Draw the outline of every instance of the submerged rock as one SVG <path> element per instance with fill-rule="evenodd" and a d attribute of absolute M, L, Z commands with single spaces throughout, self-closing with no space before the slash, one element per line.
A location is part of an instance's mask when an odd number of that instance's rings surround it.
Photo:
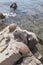
<path fill-rule="evenodd" d="M 10 8 L 13 8 L 15 11 L 17 7 L 17 5 L 18 4 L 14 3 L 12 4 L 11 4 Z"/>
<path fill-rule="evenodd" d="M 1 12 L 0 15 L 0 19 L 4 19 L 5 17 Z"/>

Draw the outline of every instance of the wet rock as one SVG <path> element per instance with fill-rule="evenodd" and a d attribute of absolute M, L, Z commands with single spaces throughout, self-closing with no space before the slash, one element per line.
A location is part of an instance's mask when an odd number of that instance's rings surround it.
<path fill-rule="evenodd" d="M 0 31 L 6 27 L 6 25 L 4 21 L 5 20 L 0 19 Z"/>
<path fill-rule="evenodd" d="M 0 26 L 4 24 L 4 21 L 2 20 L 0 20 Z"/>
<path fill-rule="evenodd" d="M 14 23 L 9 26 L 9 31 L 12 32 L 16 29 L 17 25 Z"/>
<path fill-rule="evenodd" d="M 5 17 L 1 12 L 0 15 L 0 19 L 4 19 Z"/>
<path fill-rule="evenodd" d="M 14 3 L 12 4 L 11 4 L 10 8 L 13 8 L 15 11 L 17 7 L 17 5 L 18 4 Z"/>

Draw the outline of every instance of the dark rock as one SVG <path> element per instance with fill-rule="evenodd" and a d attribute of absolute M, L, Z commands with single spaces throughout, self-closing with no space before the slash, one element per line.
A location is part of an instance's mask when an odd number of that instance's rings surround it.
<path fill-rule="evenodd" d="M 0 19 L 4 19 L 5 17 L 1 12 L 0 15 Z"/>
<path fill-rule="evenodd" d="M 34 39 L 36 38 L 31 35 L 33 34 L 28 35 L 30 34 L 27 34 L 27 44 L 32 50 L 34 48 L 37 43 L 39 43 L 39 40 L 37 37 L 38 40 Z"/>
<path fill-rule="evenodd" d="M 26 32 L 20 31 L 21 30 L 16 30 L 14 33 L 14 37 L 24 42 L 25 43 L 27 43 L 27 36 Z"/>
<path fill-rule="evenodd" d="M 43 64 L 43 57 L 40 59 L 39 59 Z"/>
<path fill-rule="evenodd" d="M 22 41 L 31 48 L 33 48 L 38 42 L 35 37 L 34 38 L 32 34 L 29 34 L 25 32 L 18 30 L 17 29 L 14 33 L 14 37 Z"/>
<path fill-rule="evenodd" d="M 18 4 L 14 3 L 12 4 L 11 4 L 10 8 L 13 8 L 15 11 L 17 7 L 17 5 Z"/>
<path fill-rule="evenodd" d="M 0 31 L 6 27 L 8 25 L 6 25 L 4 20 L 2 19 L 0 19 Z"/>
<path fill-rule="evenodd" d="M 5 21 L 1 20 L 0 21 L 0 26 L 4 24 L 2 23 Z"/>
<path fill-rule="evenodd" d="M 20 65 L 22 63 L 23 59 L 23 57 L 21 57 L 15 64 L 15 65 Z M 14 65 L 14 64 L 13 64 L 13 65 Z"/>
<path fill-rule="evenodd" d="M 32 49 L 33 49 L 36 43 L 36 40 L 35 39 L 31 39 L 30 41 L 29 39 L 27 45 Z"/>

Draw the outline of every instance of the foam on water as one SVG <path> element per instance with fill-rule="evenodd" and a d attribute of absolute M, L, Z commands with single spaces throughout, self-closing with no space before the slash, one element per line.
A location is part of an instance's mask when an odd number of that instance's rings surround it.
<path fill-rule="evenodd" d="M 13 17 L 17 16 L 16 15 L 16 13 L 5 13 L 7 12 L 3 13 L 3 15 L 7 17 L 7 18 L 12 16 Z"/>

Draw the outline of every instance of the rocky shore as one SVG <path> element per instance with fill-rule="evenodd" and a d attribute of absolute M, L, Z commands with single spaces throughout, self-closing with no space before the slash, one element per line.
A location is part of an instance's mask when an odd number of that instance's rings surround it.
<path fill-rule="evenodd" d="M 39 52 L 36 46 L 39 42 L 40 45 L 41 41 L 38 37 L 37 37 L 35 33 L 31 32 L 30 32 L 26 30 L 21 29 L 17 24 L 13 23 L 14 24 L 11 24 L 4 29 L 2 29 L 4 30 L 0 32 L 0 65 L 33 65 L 31 64 L 36 65 L 43 65 L 43 57 Z"/>

